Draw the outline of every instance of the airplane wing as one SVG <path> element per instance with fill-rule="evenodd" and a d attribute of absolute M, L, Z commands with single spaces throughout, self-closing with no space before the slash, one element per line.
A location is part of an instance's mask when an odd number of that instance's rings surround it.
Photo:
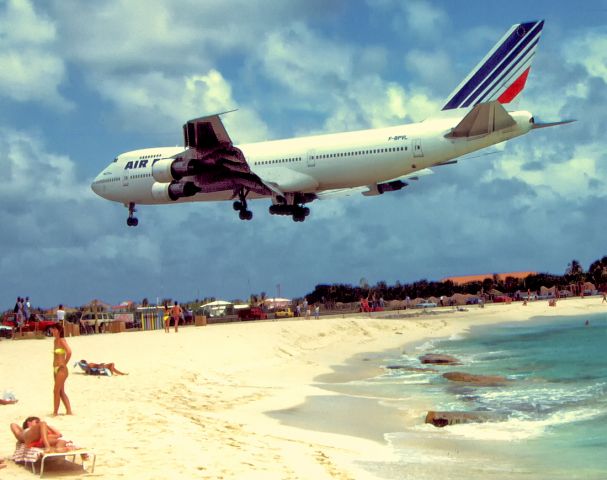
<path fill-rule="evenodd" d="M 419 180 L 419 177 L 433 174 L 433 170 L 425 168 L 382 183 L 350 188 L 327 190 L 316 194 L 317 199 L 324 200 L 344 196 L 351 196 L 359 193 L 365 196 L 373 196 L 382 194 L 388 191 L 393 191 L 400 190 L 409 184 L 404 180 Z"/>
<path fill-rule="evenodd" d="M 224 126 L 219 114 L 189 120 L 183 126 L 185 152 L 176 156 L 174 167 L 184 177 L 192 177 L 199 191 L 205 193 L 232 190 L 235 196 L 239 190 L 244 189 L 255 192 L 261 195 L 271 195 L 272 189 L 261 181 L 259 177 L 252 172 L 241 150 L 234 146 L 232 141 Z"/>
<path fill-rule="evenodd" d="M 197 118 L 189 121 L 183 125 L 184 139 L 184 146 L 199 149 L 214 148 L 220 145 L 232 145 L 232 142 L 219 116 L 219 113 L 214 115 Z"/>

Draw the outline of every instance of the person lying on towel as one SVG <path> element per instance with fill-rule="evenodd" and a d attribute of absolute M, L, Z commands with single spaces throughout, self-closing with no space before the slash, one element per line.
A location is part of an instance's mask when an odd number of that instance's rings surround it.
<path fill-rule="evenodd" d="M 24 443 L 29 448 L 34 447 L 39 448 L 43 448 L 48 451 L 54 451 L 58 452 L 72 450 L 71 442 L 62 439 L 62 435 L 57 429 L 50 426 L 45 422 L 40 420 L 40 418 L 35 416 L 29 416 L 23 423 L 22 427 L 14 423 L 10 425 L 11 430 L 18 441 Z"/>
<path fill-rule="evenodd" d="M 115 375 L 127 375 L 129 374 L 120 371 L 116 368 L 114 363 L 90 363 L 83 359 L 76 363 L 84 370 L 85 374 L 94 375 L 104 375 L 108 376 Z"/>

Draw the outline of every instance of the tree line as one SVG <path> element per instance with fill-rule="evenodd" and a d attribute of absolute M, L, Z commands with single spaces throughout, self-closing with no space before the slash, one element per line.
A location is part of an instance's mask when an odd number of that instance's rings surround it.
<path fill-rule="evenodd" d="M 597 289 L 605 290 L 607 286 L 607 255 L 593 262 L 586 272 L 578 260 L 573 260 L 569 263 L 563 275 L 544 273 L 532 274 L 522 279 L 507 276 L 503 280 L 496 274 L 482 281 L 476 281 L 463 284 L 455 284 L 451 281 L 429 281 L 425 279 L 419 280 L 412 283 L 402 283 L 398 281 L 393 285 L 389 285 L 384 281 L 379 281 L 374 285 L 370 285 L 362 278 L 358 286 L 347 284 L 318 284 L 313 291 L 304 297 L 311 303 L 320 303 L 329 307 L 337 302 L 348 303 L 358 301 L 362 298 L 384 299 L 384 301 L 434 297 L 444 296 L 449 297 L 456 293 L 478 295 L 495 289 L 505 294 L 513 295 L 517 292 L 539 291 L 541 286 L 549 288 L 555 287 L 559 290 L 577 288 L 585 282 L 592 282 Z"/>

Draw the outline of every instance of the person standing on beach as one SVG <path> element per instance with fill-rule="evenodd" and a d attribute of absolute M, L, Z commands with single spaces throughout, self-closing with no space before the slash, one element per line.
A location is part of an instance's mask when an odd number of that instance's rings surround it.
<path fill-rule="evenodd" d="M 31 311 L 31 305 L 29 299 L 29 297 L 26 297 L 23 306 L 23 310 L 24 316 L 26 321 L 29 320 Z"/>
<path fill-rule="evenodd" d="M 182 314 L 182 310 L 178 302 L 176 300 L 171 310 L 171 315 L 174 321 L 174 326 L 176 334 L 178 331 L 178 325 Z"/>
<path fill-rule="evenodd" d="M 61 303 L 56 311 L 56 317 L 57 321 L 61 324 L 62 328 L 64 327 L 64 322 L 66 313 L 64 309 L 62 304 Z"/>
<path fill-rule="evenodd" d="M 170 309 L 168 305 L 168 301 L 165 301 L 163 307 L 163 320 L 165 329 L 165 333 L 170 333 L 170 317 L 171 319 Z"/>
<path fill-rule="evenodd" d="M 54 387 L 53 395 L 54 401 L 53 415 L 57 417 L 60 404 L 62 401 L 65 407 L 67 415 L 72 415 L 71 405 L 68 397 L 65 391 L 65 383 L 69 374 L 67 366 L 71 356 L 71 350 L 64 336 L 64 332 L 62 324 L 56 324 L 51 329 L 54 339 L 53 361 Z"/>

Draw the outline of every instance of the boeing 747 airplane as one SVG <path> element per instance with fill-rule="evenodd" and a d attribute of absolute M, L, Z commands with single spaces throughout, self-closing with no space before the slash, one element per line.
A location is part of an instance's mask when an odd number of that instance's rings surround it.
<path fill-rule="evenodd" d="M 91 186 L 94 192 L 104 198 L 124 204 L 130 210 L 126 225 L 137 226 L 138 220 L 134 215 L 136 204 L 161 204 L 200 201 L 231 201 L 241 220 L 250 220 L 253 216 L 248 207 L 248 199 L 271 198 L 270 214 L 291 216 L 295 222 L 303 222 L 311 211 L 305 205 L 315 200 L 359 192 L 371 196 L 402 189 L 411 181 L 431 172 L 430 167 L 456 163 L 458 157 L 525 134 L 533 129 L 563 124 L 570 121 L 538 124 L 529 111 L 508 112 L 503 105 L 511 102 L 524 88 L 543 27 L 543 20 L 513 25 L 473 70 L 449 96 L 439 114 L 422 122 L 391 127 L 238 145 L 233 144 L 218 114 L 190 120 L 183 127 L 185 146 L 140 149 L 120 154 L 95 179 Z"/>

